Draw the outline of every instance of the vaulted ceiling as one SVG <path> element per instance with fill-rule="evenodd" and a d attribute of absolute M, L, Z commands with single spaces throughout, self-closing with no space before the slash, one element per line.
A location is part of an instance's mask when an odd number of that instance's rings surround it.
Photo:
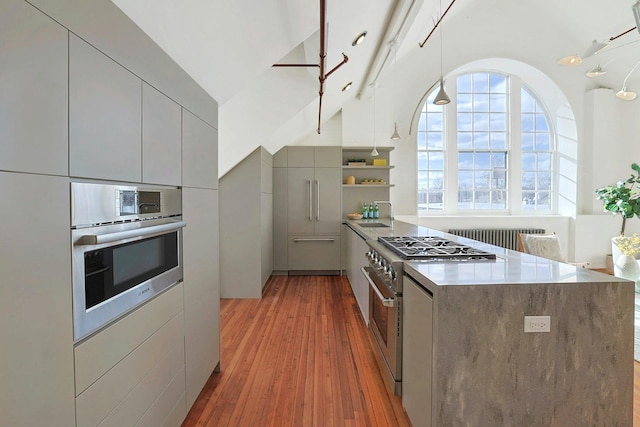
<path fill-rule="evenodd" d="M 222 175 L 260 144 L 272 152 L 316 132 L 318 126 L 319 72 L 317 67 L 277 68 L 271 66 L 276 63 L 319 64 L 320 0 L 184 0 L 111 0 L 130 17 L 219 103 L 220 161 L 219 170 Z M 335 70 L 326 81 L 322 103 L 322 120 L 323 124 L 349 103 L 356 102 L 386 75 L 393 58 L 393 46 L 397 46 L 397 59 L 422 55 L 429 49 L 439 49 L 438 38 L 431 38 L 423 50 L 418 46 L 429 34 L 440 14 L 451 4 L 451 0 L 334 0 L 327 0 L 326 26 L 327 44 L 326 72 L 342 62 L 343 52 L 349 58 L 347 63 Z M 458 29 L 446 33 L 444 40 L 445 52 L 473 40 L 475 30 L 490 31 L 480 20 L 489 13 L 497 23 L 538 19 L 531 27 L 538 31 L 516 31 L 506 37 L 498 31 L 491 43 L 495 54 L 500 46 L 522 46 L 518 60 L 527 61 L 530 46 L 545 39 L 544 58 L 534 58 L 554 64 L 561 56 L 584 53 L 593 40 L 605 41 L 636 26 L 631 7 L 636 0 L 585 1 L 581 0 L 518 0 L 517 8 L 512 0 L 456 0 L 443 21 L 443 26 Z M 640 58 L 640 32 L 634 30 L 610 43 L 609 48 L 575 67 L 575 83 L 584 91 L 596 87 L 620 88 L 625 77 Z M 605 66 L 610 72 L 596 79 L 588 79 L 583 73 L 599 64 Z M 628 86 L 640 89 L 640 69 L 629 78 Z M 368 32 L 365 42 L 353 47 L 351 42 L 362 31 Z M 354 82 L 351 90 L 344 92 L 340 89 L 349 81 Z"/>

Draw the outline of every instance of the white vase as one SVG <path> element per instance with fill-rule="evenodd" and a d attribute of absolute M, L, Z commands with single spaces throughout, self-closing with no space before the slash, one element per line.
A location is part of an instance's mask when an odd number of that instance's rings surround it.
<path fill-rule="evenodd" d="M 637 281 L 640 275 L 640 268 L 636 259 L 632 256 L 622 254 L 617 257 L 614 263 L 614 270 L 615 276 L 619 277 L 633 281 Z"/>

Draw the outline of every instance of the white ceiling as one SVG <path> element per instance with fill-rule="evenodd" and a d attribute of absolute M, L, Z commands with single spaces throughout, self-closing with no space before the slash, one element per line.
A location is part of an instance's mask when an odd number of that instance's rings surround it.
<path fill-rule="evenodd" d="M 111 0 L 130 17 L 219 103 L 220 173 L 226 172 L 260 144 L 272 152 L 316 131 L 318 116 L 318 68 L 272 68 L 273 63 L 319 63 L 320 0 Z M 326 72 L 341 62 L 343 51 L 350 59 L 329 77 L 325 85 L 322 112 L 323 123 L 337 113 L 347 103 L 354 102 L 369 90 L 379 74 L 383 78 L 392 61 L 385 61 L 394 40 L 398 40 L 398 63 L 403 57 L 423 54 L 418 46 L 428 35 L 438 17 L 441 2 L 434 0 L 327 0 L 327 47 Z M 526 20 L 526 10 L 533 10 L 540 21 L 536 28 L 554 41 L 547 46 L 548 58 L 535 58 L 553 63 L 564 54 L 582 54 L 593 40 L 604 41 L 635 26 L 631 7 L 635 0 L 518 0 L 515 8 L 513 0 L 457 0 L 443 21 L 445 47 L 450 49 L 473 38 L 474 27 L 483 28 L 476 18 L 489 10 L 499 20 Z M 588 58 L 574 71 L 577 84 L 584 86 L 584 90 L 595 87 L 619 88 L 625 76 L 640 58 L 640 34 L 635 30 L 612 43 L 610 48 L 596 57 Z M 541 34 L 523 31 L 508 38 L 497 35 L 492 47 L 534 44 Z M 607 64 L 611 72 L 597 79 L 587 79 L 583 73 L 599 64 Z M 364 44 L 353 47 L 350 42 L 363 30 L 369 31 Z M 439 38 L 433 37 L 424 49 L 436 49 Z M 354 81 L 354 87 L 346 93 L 340 90 L 347 81 Z M 640 80 L 640 70 L 629 79 L 629 85 Z M 462 28 L 466 31 L 446 33 L 447 26 Z M 442 0 L 442 11 L 446 9 L 452 0 Z M 518 60 L 528 59 L 526 50 Z"/>

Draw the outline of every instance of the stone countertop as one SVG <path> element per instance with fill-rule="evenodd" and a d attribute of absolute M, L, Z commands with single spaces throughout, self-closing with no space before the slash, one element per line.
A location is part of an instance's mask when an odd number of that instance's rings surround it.
<path fill-rule="evenodd" d="M 496 261 L 458 262 L 404 261 L 404 271 L 433 293 L 441 286 L 524 284 L 560 284 L 622 282 L 627 280 L 569 264 L 562 263 L 453 235 L 440 231 L 395 220 L 392 227 L 361 227 L 372 220 L 345 220 L 345 224 L 366 240 L 375 240 L 379 237 L 408 236 L 441 236 L 497 255 Z M 379 220 L 384 223 L 389 224 L 388 220 Z"/>

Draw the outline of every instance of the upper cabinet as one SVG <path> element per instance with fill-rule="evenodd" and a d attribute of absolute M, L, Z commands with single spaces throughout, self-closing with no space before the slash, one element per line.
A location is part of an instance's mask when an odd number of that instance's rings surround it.
<path fill-rule="evenodd" d="M 67 76 L 68 62 L 68 31 L 25 1 L 3 2 L 0 17 L 0 88 L 0 170 L 4 170 L 66 176 L 68 172 L 68 108 L 68 80 Z"/>
<path fill-rule="evenodd" d="M 217 130 L 187 110 L 183 108 L 182 147 L 183 173 L 183 185 L 187 187 L 218 189 Z"/>
<path fill-rule="evenodd" d="M 162 93 L 143 82 L 142 101 L 142 150 L 143 154 L 142 169 L 142 179 L 144 183 L 162 184 L 180 186 L 182 179 L 181 126 L 181 107 Z"/>
<path fill-rule="evenodd" d="M 69 133 L 70 161 L 69 170 L 71 176 L 136 182 L 140 182 L 142 178 L 141 120 L 142 94 L 142 81 L 127 70 L 73 34 L 69 35 Z"/>

